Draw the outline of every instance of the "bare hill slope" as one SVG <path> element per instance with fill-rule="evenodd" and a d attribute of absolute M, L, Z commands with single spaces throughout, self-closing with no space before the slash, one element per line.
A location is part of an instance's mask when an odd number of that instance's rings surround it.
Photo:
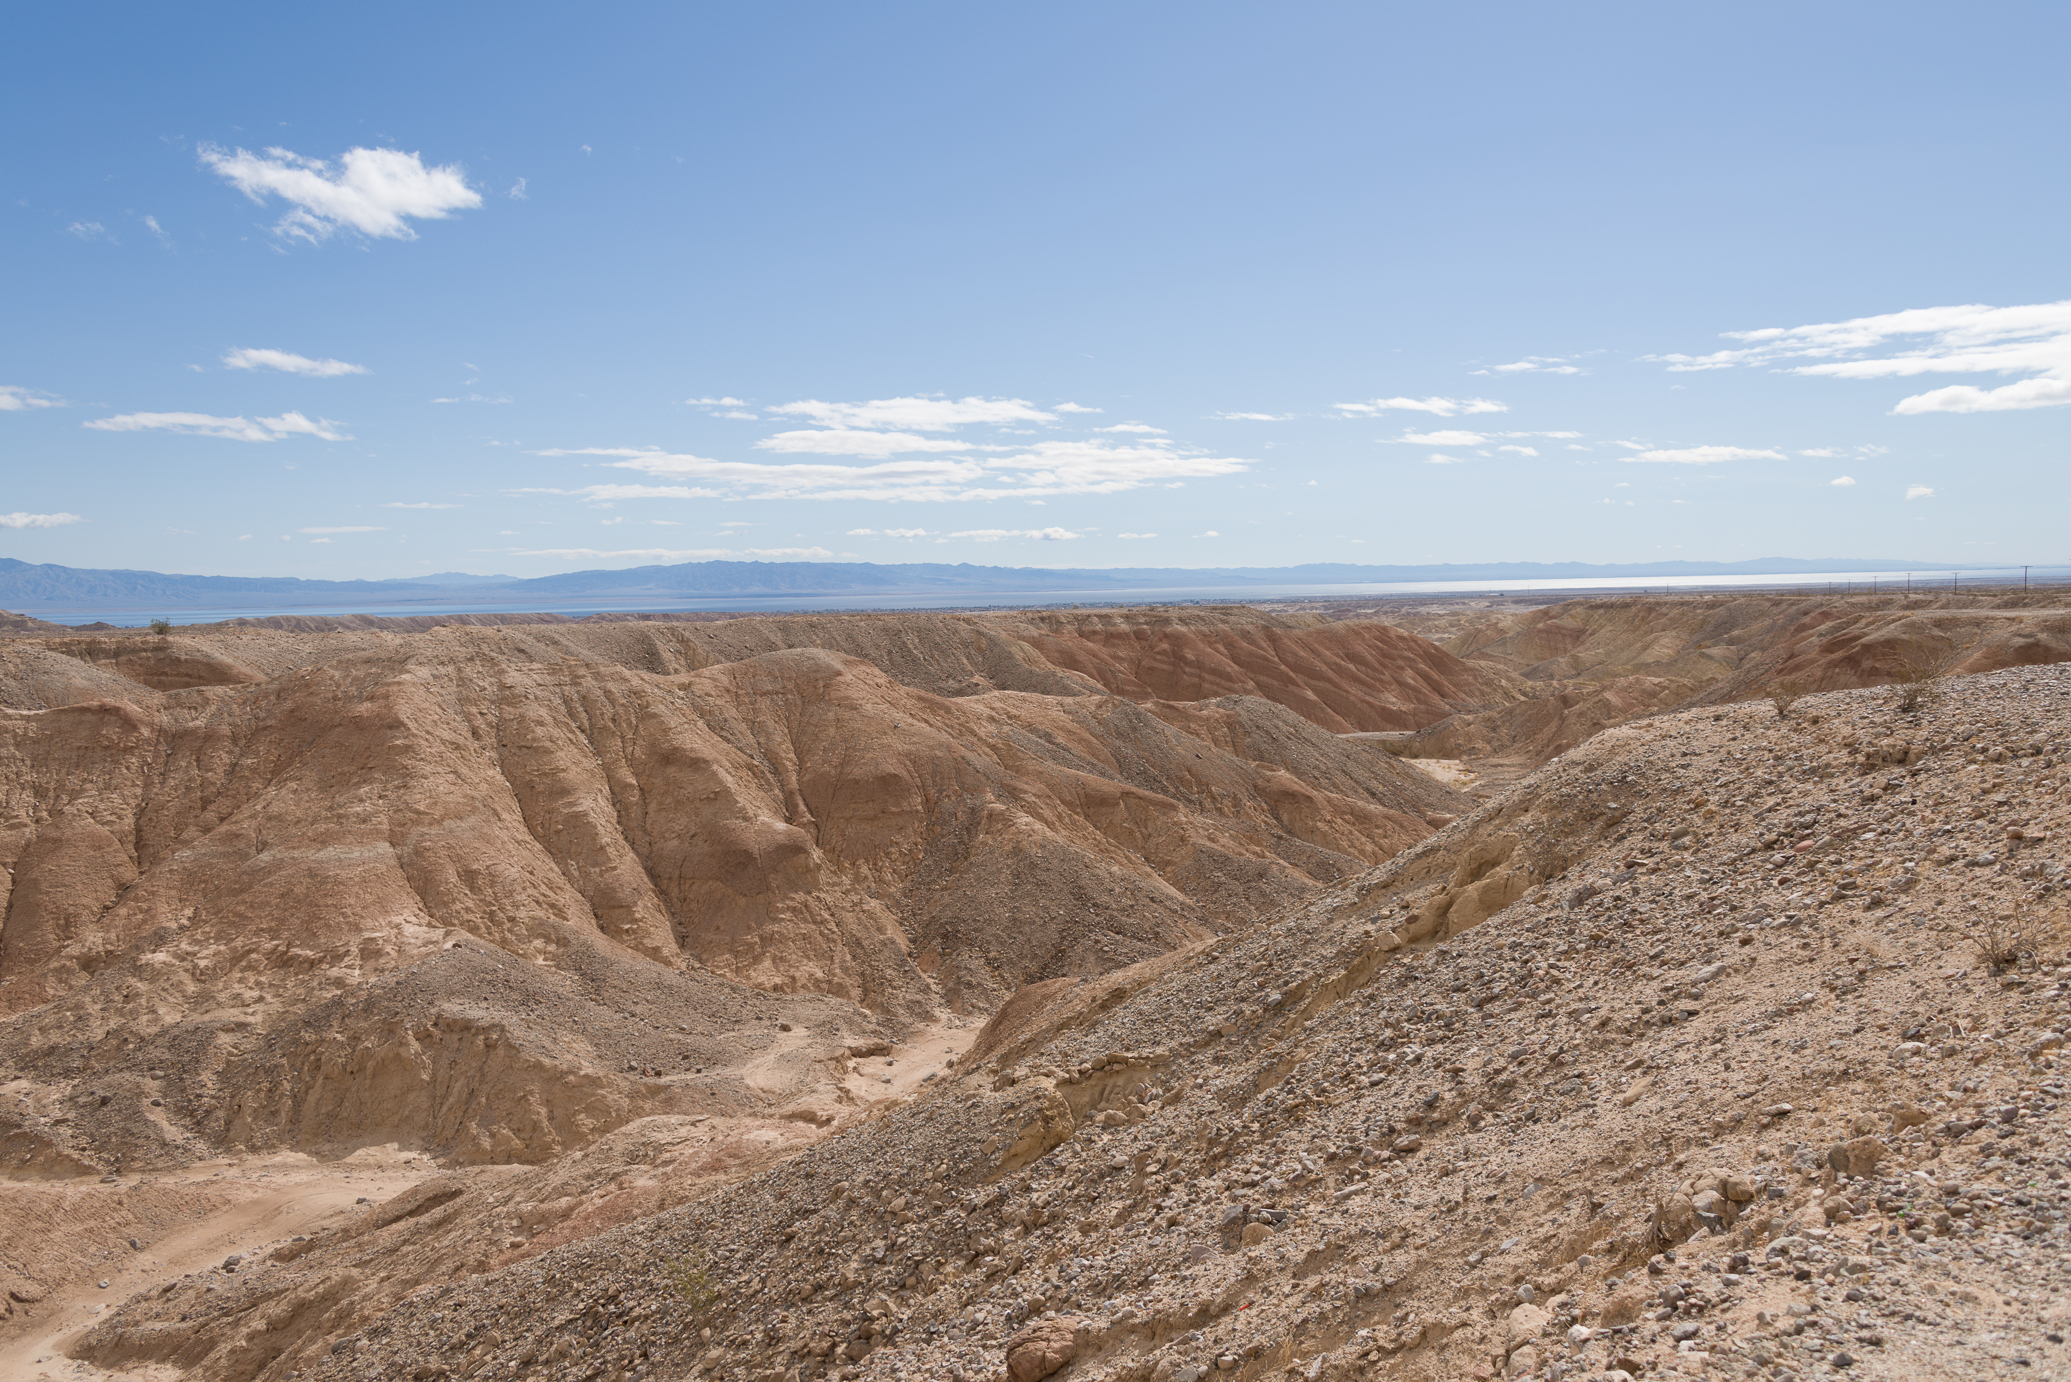
<path fill-rule="evenodd" d="M 437 1286 L 424 1273 L 438 1253 L 466 1262 L 541 1191 L 476 1172 L 419 1188 L 361 1227 L 286 1247 L 257 1268 L 180 1280 L 134 1298 L 84 1338 L 79 1356 L 107 1366 L 176 1361 L 209 1378 L 454 1376 L 979 1377 L 1126 1379 L 1696 1375 L 1978 1376 L 1985 1356 L 2061 1373 L 2066 1306 L 2049 1288 L 2071 1263 L 2060 1055 L 2067 1018 L 2062 907 L 2066 676 L 2052 668 L 1965 678 L 1924 714 L 1903 717 L 1877 692 L 1823 695 L 1786 721 L 1761 704 L 1692 712 L 1605 732 L 1474 815 L 1377 869 L 1233 933 L 1098 979 L 1049 983 L 1008 1007 L 956 1075 L 771 1169 L 662 1213 Z M 1970 943 L 2016 908 L 2027 939 L 2000 966 Z M 390 1280 L 426 1283 L 399 1300 Z"/>
<path fill-rule="evenodd" d="M 1177 708 L 1111 697 L 980 629 L 863 627 L 871 651 L 911 680 L 849 655 L 736 628 L 711 646 L 628 625 L 12 639 L 13 709 L 0 714 L 0 859 L 9 869 L 0 939 L 0 1063 L 39 1082 L 33 1102 L 60 1112 L 18 1122 L 0 1153 L 22 1170 L 172 1164 L 214 1148 L 336 1147 L 395 1140 L 463 1161 L 550 1157 L 632 1118 L 737 1096 L 742 1108 L 819 1107 L 809 1060 L 775 1090 L 729 1094 L 694 1077 L 759 1051 L 768 1025 L 811 1023 L 825 1052 L 950 1011 L 983 1013 L 1032 980 L 1101 973 L 1217 933 L 1417 842 L 1462 799 L 1370 746 L 1344 741 L 1272 702 L 1234 697 Z M 910 683 L 984 667 L 1061 688 L 940 696 Z M 721 1037 L 752 1017 L 756 1039 L 705 1053 L 670 1027 Z"/>

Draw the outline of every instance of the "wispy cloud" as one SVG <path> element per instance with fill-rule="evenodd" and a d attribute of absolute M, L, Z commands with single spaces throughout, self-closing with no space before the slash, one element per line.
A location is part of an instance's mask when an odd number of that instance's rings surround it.
<path fill-rule="evenodd" d="M 1272 422 L 1291 420 L 1295 414 L 1277 415 L 1259 412 L 1220 412 L 1210 415 L 1215 420 L 1226 420 Z"/>
<path fill-rule="evenodd" d="M 12 529 L 45 529 L 83 522 L 83 516 L 67 512 L 61 512 L 44 514 L 19 512 L 0 514 L 0 527 Z"/>
<path fill-rule="evenodd" d="M 385 508 L 403 510 L 433 510 L 456 509 L 463 506 L 453 503 L 421 502 L 387 502 L 379 506 Z"/>
<path fill-rule="evenodd" d="M 1049 541 L 1076 540 L 1080 535 L 1060 527 L 1048 527 L 1040 529 L 1019 530 L 1003 529 L 982 529 L 953 532 L 948 535 L 951 539 L 966 539 L 984 542 L 990 542 L 1013 538 Z"/>
<path fill-rule="evenodd" d="M 1920 498 L 1933 496 L 1936 492 L 1932 487 L 1921 485 L 1912 485 L 1907 487 L 1904 493 L 1904 498 L 1909 501 Z"/>
<path fill-rule="evenodd" d="M 1853 487 L 1857 482 L 1852 476 L 1842 475 L 1830 481 L 1829 484 L 1836 487 Z"/>
<path fill-rule="evenodd" d="M 1784 454 L 1776 450 L 1743 448 L 1727 446 L 1700 446 L 1691 448 L 1644 450 L 1621 459 L 1629 462 L 1687 464 L 1699 465 L 1744 460 L 1785 460 Z"/>
<path fill-rule="evenodd" d="M 798 430 L 778 433 L 755 442 L 756 449 L 795 454 L 847 455 L 871 458 L 882 458 L 904 453 L 923 452 L 956 452 L 974 450 L 974 443 L 946 438 L 930 438 L 900 431 L 871 431 L 842 428 L 825 430 Z"/>
<path fill-rule="evenodd" d="M 1422 399 L 1402 397 L 1372 400 L 1361 403 L 1340 403 L 1333 406 L 1347 416 L 1376 416 L 1391 410 L 1424 412 L 1444 417 L 1477 414 L 1508 412 L 1508 405 L 1497 401 L 1477 398 L 1460 399 L 1433 396 Z"/>
<path fill-rule="evenodd" d="M 1038 442 L 1006 454 L 898 459 L 863 465 L 726 461 L 646 449 L 622 448 L 555 449 L 538 455 L 617 457 L 612 466 L 639 471 L 658 479 L 681 479 L 718 487 L 598 485 L 572 491 L 599 501 L 647 497 L 727 497 L 951 501 L 1123 492 L 1157 484 L 1240 473 L 1251 463 L 1243 459 L 1195 454 L 1156 439 L 1134 444 L 1089 439 Z"/>
<path fill-rule="evenodd" d="M 430 400 L 434 404 L 478 403 L 496 405 L 509 404 L 513 400 L 507 395 L 487 396 L 471 392 L 463 396 L 436 397 Z"/>
<path fill-rule="evenodd" d="M 297 532 L 304 534 L 346 534 L 390 531 L 386 527 L 359 525 L 347 525 L 345 526 L 323 526 L 298 528 Z"/>
<path fill-rule="evenodd" d="M 1889 449 L 1881 446 L 1873 445 L 1859 445 L 1854 447 L 1826 447 L 1800 450 L 1797 454 L 1807 458 L 1834 459 L 1848 456 L 1865 457 L 1873 457 L 1889 454 Z"/>
<path fill-rule="evenodd" d="M 1427 457 L 1425 463 L 1436 465 L 1453 465 L 1467 463 L 1468 458 L 1456 457 L 1440 453 L 1434 453 Z"/>
<path fill-rule="evenodd" d="M 277 417 L 260 417 L 252 421 L 241 416 L 225 417 L 183 412 L 160 413 L 156 412 L 131 413 L 82 423 L 83 428 L 116 432 L 160 431 L 254 442 L 269 442 L 296 435 L 307 435 L 331 442 L 350 440 L 350 435 L 335 430 L 341 425 L 328 419 L 311 420 L 293 410 Z"/>
<path fill-rule="evenodd" d="M 1506 452 L 1528 457 L 1537 457 L 1540 453 L 1534 447 L 1514 444 L 1505 444 L 1496 448 L 1500 452 Z"/>
<path fill-rule="evenodd" d="M 1166 435 L 1168 430 L 1136 422 L 1127 422 L 1094 429 L 1103 433 L 1121 433 L 1145 435 Z"/>
<path fill-rule="evenodd" d="M 420 154 L 390 149 L 352 148 L 335 165 L 273 146 L 259 153 L 203 145 L 199 153 L 203 164 L 257 203 L 277 195 L 292 206 L 275 227 L 275 234 L 316 244 L 343 228 L 374 238 L 415 239 L 411 219 L 445 219 L 456 211 L 479 207 L 483 202 L 457 165 L 426 166 Z"/>
<path fill-rule="evenodd" d="M 1120 539 L 1131 540 L 1152 539 L 1158 537 L 1157 533 L 1144 533 L 1122 532 L 1117 535 Z"/>
<path fill-rule="evenodd" d="M 76 221 L 69 224 L 66 229 L 68 234 L 83 240 L 105 240 L 111 243 L 116 243 L 116 237 L 106 229 L 102 223 L 95 221 Z"/>
<path fill-rule="evenodd" d="M 510 555 L 579 560 L 641 559 L 659 562 L 680 562 L 714 560 L 810 560 L 831 558 L 834 554 L 827 549 L 815 546 L 756 549 L 620 549 L 608 550 L 584 548 L 538 549 L 510 549 Z"/>
<path fill-rule="evenodd" d="M 1066 402 L 1054 405 L 1051 410 L 1058 413 L 1073 414 L 1099 414 L 1105 411 L 1100 408 L 1080 405 L 1073 402 Z"/>
<path fill-rule="evenodd" d="M 244 370 L 268 369 L 312 377 L 330 377 L 368 374 L 367 367 L 334 359 L 317 360 L 294 353 L 268 349 L 241 348 L 229 351 L 221 359 L 228 368 Z"/>
<path fill-rule="evenodd" d="M 1778 365 L 1795 374 L 1848 379 L 1908 378 L 1935 373 L 1980 373 L 2030 376 L 1994 389 L 1955 384 L 1902 398 L 1890 411 L 1900 415 L 2008 411 L 2071 404 L 2071 301 L 2001 308 L 1975 304 L 1911 310 L 1832 323 L 1722 333 L 1747 345 L 1703 355 L 1664 354 L 1642 358 L 1667 364 L 1672 372 Z"/>
<path fill-rule="evenodd" d="M 731 397 L 699 398 L 684 400 L 685 405 L 705 408 L 709 415 L 725 419 L 753 421 L 760 420 L 757 414 L 749 410 L 749 404 L 744 400 Z"/>
<path fill-rule="evenodd" d="M 0 411 L 21 411 L 62 406 L 60 401 L 40 391 L 17 386 L 0 386 Z"/>
<path fill-rule="evenodd" d="M 1484 434 L 1462 430 L 1437 430 L 1423 433 L 1407 431 L 1400 437 L 1380 439 L 1386 443 L 1437 446 L 1474 446 L 1484 444 L 1489 438 Z"/>
<path fill-rule="evenodd" d="M 928 530 L 920 528 L 890 528 L 881 531 L 867 528 L 850 529 L 846 535 L 855 536 L 878 536 L 902 539 L 908 539 L 928 536 Z"/>
<path fill-rule="evenodd" d="M 1571 375 L 1584 372 L 1582 368 L 1572 363 L 1570 357 L 1527 357 L 1516 362 L 1473 371 L 1473 373 L 1481 375 L 1493 374 L 1544 373 Z"/>
<path fill-rule="evenodd" d="M 827 427 L 911 431 L 944 431 L 971 424 L 1055 421 L 1052 413 L 1042 411 L 1026 400 L 967 397 L 959 400 L 913 396 L 850 403 L 833 403 L 809 399 L 781 405 L 768 411 L 782 415 L 803 417 Z"/>

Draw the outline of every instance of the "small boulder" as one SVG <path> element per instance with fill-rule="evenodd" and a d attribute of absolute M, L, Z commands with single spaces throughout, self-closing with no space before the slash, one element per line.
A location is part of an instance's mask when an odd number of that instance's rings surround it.
<path fill-rule="evenodd" d="M 1510 1311 L 1506 1323 L 1506 1354 L 1515 1352 L 1538 1337 L 1550 1322 L 1551 1318 L 1545 1310 L 1531 1303 L 1522 1303 Z"/>
<path fill-rule="evenodd" d="M 1666 1246 L 1673 1246 L 1687 1240 L 1705 1226 L 1689 1196 L 1681 1194 L 1673 1194 L 1656 1204 L 1652 1214 L 1652 1229 L 1657 1241 Z"/>
<path fill-rule="evenodd" d="M 1038 1382 L 1063 1368 L 1076 1358 L 1076 1331 L 1080 1322 L 1071 1316 L 1032 1322 L 1010 1338 L 1006 1347 L 1007 1372 L 1010 1382 Z"/>
<path fill-rule="evenodd" d="M 1637 1321 L 1646 1304 L 1646 1297 L 1636 1288 L 1617 1291 L 1606 1300 L 1598 1320 L 1599 1327 L 1609 1329 L 1628 1325 Z"/>
<path fill-rule="evenodd" d="M 1255 1222 L 1245 1226 L 1242 1233 L 1241 1242 L 1242 1246 L 1248 1248 L 1269 1240 L 1273 1235 L 1273 1228 L 1262 1222 Z"/>
<path fill-rule="evenodd" d="M 1827 1153 L 1827 1162 L 1836 1171 L 1842 1174 L 1864 1176 L 1872 1174 L 1878 1164 L 1889 1152 L 1881 1139 L 1874 1136 L 1862 1136 L 1834 1146 Z"/>

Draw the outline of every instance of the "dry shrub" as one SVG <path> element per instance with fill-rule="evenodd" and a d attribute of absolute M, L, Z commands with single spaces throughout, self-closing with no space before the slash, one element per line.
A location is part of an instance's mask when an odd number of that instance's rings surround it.
<path fill-rule="evenodd" d="M 1943 673 L 1940 660 L 1922 651 L 1906 658 L 1891 683 L 1894 703 L 1901 712 L 1911 713 L 1940 697 Z"/>
<path fill-rule="evenodd" d="M 1765 694 L 1774 708 L 1779 719 L 1789 719 L 1796 703 L 1807 693 L 1803 683 L 1795 679 L 1787 679 L 1771 683 Z"/>
<path fill-rule="evenodd" d="M 2034 954 L 2018 915 L 2012 918 L 1989 918 L 1978 927 L 1967 932 L 1966 936 L 1982 961 L 1996 972 L 2016 967 L 2024 958 Z"/>

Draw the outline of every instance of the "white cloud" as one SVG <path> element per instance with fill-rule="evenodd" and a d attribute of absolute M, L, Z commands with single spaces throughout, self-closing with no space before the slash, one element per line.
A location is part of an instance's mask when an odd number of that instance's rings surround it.
<path fill-rule="evenodd" d="M 948 535 L 951 539 L 961 538 L 984 542 L 996 541 L 1011 538 L 1021 538 L 1048 541 L 1075 540 L 1080 535 L 1059 527 L 1026 530 L 986 529 L 957 531 Z"/>
<path fill-rule="evenodd" d="M 550 492 L 579 494 L 598 502 L 647 497 L 719 497 L 951 501 L 1122 492 L 1151 485 L 1240 473 L 1251 464 L 1244 459 L 1193 454 L 1156 439 L 1133 445 L 1103 440 L 1045 441 L 1000 455 L 896 459 L 863 465 L 728 461 L 628 447 L 543 450 L 542 455 L 620 457 L 610 464 L 662 479 L 683 479 L 726 488 L 717 490 L 670 486 L 601 485 Z"/>
<path fill-rule="evenodd" d="M 1908 378 L 1931 373 L 1979 373 L 2031 376 L 1994 389 L 1955 384 L 1900 399 L 1891 412 L 1902 415 L 2006 411 L 2071 404 L 2071 301 L 2000 308 L 1977 304 L 1919 309 L 1825 324 L 1722 333 L 1748 345 L 1698 357 L 1676 354 L 1642 357 L 1667 364 L 1671 371 L 1707 370 L 1811 360 L 1817 363 L 1781 365 L 1795 374 L 1848 379 Z"/>
<path fill-rule="evenodd" d="M 1463 430 L 1438 430 L 1424 433 L 1406 431 L 1401 437 L 1382 439 L 1384 442 L 1433 446 L 1476 446 L 1484 443 L 1488 438 L 1482 434 Z"/>
<path fill-rule="evenodd" d="M 511 549 L 511 555 L 546 557 L 573 560 L 595 560 L 635 558 L 658 562 L 679 562 L 711 560 L 807 560 L 830 558 L 835 554 L 821 547 L 790 547 L 759 549 L 627 549 L 605 550 L 585 548 L 545 549 Z"/>
<path fill-rule="evenodd" d="M 434 404 L 480 403 L 489 404 L 508 404 L 513 401 L 508 395 L 486 396 L 474 393 L 470 393 L 464 396 L 448 397 L 437 397 L 430 400 Z"/>
<path fill-rule="evenodd" d="M 338 526 L 304 527 L 296 531 L 302 534 L 339 534 L 362 533 L 390 531 L 385 527 L 354 525 L 352 526 Z"/>
<path fill-rule="evenodd" d="M 1637 454 L 1623 458 L 1626 462 L 1642 462 L 1688 464 L 1711 464 L 1730 461 L 1760 459 L 1785 460 L 1783 453 L 1773 450 L 1744 448 L 1725 446 L 1699 446 L 1679 449 L 1643 450 Z"/>
<path fill-rule="evenodd" d="M 1921 485 L 1911 485 L 1905 490 L 1904 497 L 1907 500 L 1933 496 L 1936 492 L 1932 487 Z"/>
<path fill-rule="evenodd" d="M 1827 447 L 1823 448 L 1799 450 L 1798 454 L 1804 457 L 1822 459 L 1833 459 L 1841 457 L 1847 453 L 1842 448 Z"/>
<path fill-rule="evenodd" d="M 1084 406 L 1071 402 L 1054 405 L 1052 411 L 1060 413 L 1073 414 L 1099 414 L 1103 412 L 1101 408 Z"/>
<path fill-rule="evenodd" d="M 82 426 L 89 429 L 119 432 L 162 431 L 256 442 L 274 441 L 290 435 L 307 435 L 329 441 L 351 440 L 350 436 L 337 431 L 338 424 L 328 419 L 310 420 L 298 412 L 291 411 L 278 417 L 265 417 L 249 420 L 241 416 L 221 417 L 196 413 L 133 413 L 85 422 Z"/>
<path fill-rule="evenodd" d="M 1569 362 L 1568 357 L 1527 357 L 1519 361 L 1472 372 L 1478 374 L 1550 373 L 1566 375 L 1583 373 L 1581 368 Z"/>
<path fill-rule="evenodd" d="M 333 359 L 318 360 L 292 353 L 268 349 L 241 348 L 229 351 L 223 357 L 223 363 L 229 368 L 247 370 L 263 368 L 314 377 L 327 377 L 366 374 L 370 371 L 364 366 Z"/>
<path fill-rule="evenodd" d="M 456 509 L 463 506 L 457 504 L 449 503 L 419 502 L 386 502 L 379 507 L 403 510 L 425 510 Z"/>
<path fill-rule="evenodd" d="M 1648 449 L 1645 445 L 1625 440 L 1616 440 L 1610 444 L 1632 451 L 1644 451 Z"/>
<path fill-rule="evenodd" d="M 1208 538 L 1218 538 L 1222 535 L 1216 530 L 1208 530 L 1197 536 Z"/>
<path fill-rule="evenodd" d="M 1131 540 L 1156 538 L 1158 535 L 1154 533 L 1143 533 L 1123 532 L 1118 534 L 1118 537 Z"/>
<path fill-rule="evenodd" d="M 969 397 L 959 400 L 911 396 L 854 403 L 830 403 L 817 400 L 804 400 L 777 406 L 769 411 L 780 414 L 805 417 L 825 427 L 887 430 L 942 431 L 974 423 L 1047 422 L 1055 420 L 1052 414 L 1040 410 L 1025 400 Z M 1073 408 L 1069 411 L 1098 411 Z"/>
<path fill-rule="evenodd" d="M 1230 420 L 1272 422 L 1291 420 L 1295 414 L 1277 415 L 1255 412 L 1220 412 L 1210 415 L 1215 420 Z"/>
<path fill-rule="evenodd" d="M 512 199 L 527 200 L 526 190 L 528 179 L 521 177 L 508 189 L 507 196 Z"/>
<path fill-rule="evenodd" d="M 426 166 L 419 154 L 390 149 L 352 148 L 343 155 L 337 166 L 275 147 L 258 154 L 204 145 L 199 152 L 203 163 L 257 203 L 275 194 L 293 207 L 275 227 L 276 234 L 318 244 L 342 227 L 376 238 L 416 239 L 408 219 L 444 219 L 454 211 L 479 207 L 483 201 L 456 165 Z"/>
<path fill-rule="evenodd" d="M 1166 429 L 1159 428 L 1139 423 L 1130 422 L 1094 429 L 1097 431 L 1107 433 L 1125 433 L 1151 435 L 1166 435 Z"/>
<path fill-rule="evenodd" d="M 107 231 L 102 223 L 90 221 L 76 221 L 67 226 L 67 232 L 84 240 L 105 239 L 113 243 L 116 238 Z"/>
<path fill-rule="evenodd" d="M 867 528 L 849 530 L 847 535 L 856 536 L 882 536 L 892 538 L 907 539 L 928 536 L 928 531 L 921 528 L 890 528 L 880 532 Z"/>
<path fill-rule="evenodd" d="M 757 449 L 794 454 L 848 455 L 879 458 L 910 452 L 953 452 L 974 450 L 974 443 L 953 440 L 922 437 L 911 433 L 837 429 L 787 431 L 756 441 Z"/>
<path fill-rule="evenodd" d="M 689 399 L 684 401 L 687 406 L 695 406 L 707 408 L 712 416 L 728 419 L 753 421 L 760 420 L 757 414 L 747 410 L 749 406 L 745 400 L 731 397 Z"/>
<path fill-rule="evenodd" d="M 1852 487 L 1857 483 L 1853 477 L 1845 475 L 1833 479 L 1829 482 L 1831 486 L 1840 487 Z"/>
<path fill-rule="evenodd" d="M 38 391 L 18 386 L 0 386 L 0 411 L 23 411 L 50 407 L 63 406 L 59 401 Z"/>
<path fill-rule="evenodd" d="M 1441 465 L 1450 465 L 1466 463 L 1468 458 L 1460 458 L 1438 453 L 1434 453 L 1426 458 L 1426 464 Z"/>
<path fill-rule="evenodd" d="M 520 494 L 546 494 L 581 497 L 593 503 L 609 504 L 625 500 L 660 498 L 682 499 L 730 497 L 724 491 L 690 486 L 667 486 L 628 484 L 600 484 L 573 489 L 534 487 L 513 491 Z"/>
<path fill-rule="evenodd" d="M 15 529 L 42 529 L 63 526 L 84 521 L 82 516 L 67 512 L 43 514 L 20 512 L 0 514 L 0 527 Z"/>
<path fill-rule="evenodd" d="M 162 227 L 153 215 L 146 215 L 141 218 L 144 224 L 163 244 L 170 245 L 171 237 Z"/>
<path fill-rule="evenodd" d="M 1536 457 L 1540 454 L 1536 448 L 1514 444 L 1506 444 L 1496 448 L 1501 452 L 1507 452 L 1529 457 Z"/>
<path fill-rule="evenodd" d="M 1480 398 L 1461 399 L 1434 396 L 1421 399 L 1402 397 L 1372 400 L 1362 403 L 1341 403 L 1334 406 L 1347 416 L 1375 416 L 1390 410 L 1421 411 L 1444 417 L 1466 414 L 1498 413 L 1508 411 L 1507 404 Z"/>

